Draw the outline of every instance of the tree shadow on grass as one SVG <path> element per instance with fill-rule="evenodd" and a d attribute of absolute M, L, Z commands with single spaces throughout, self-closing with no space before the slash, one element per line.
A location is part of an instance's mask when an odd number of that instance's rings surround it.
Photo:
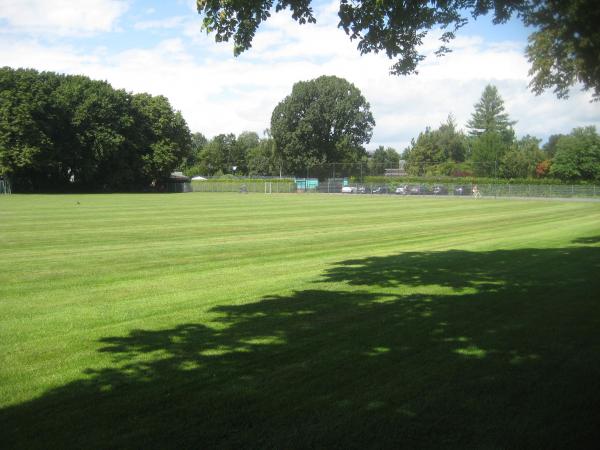
<path fill-rule="evenodd" d="M 577 244 L 593 244 L 600 243 L 600 236 L 592 236 L 588 237 L 584 237 L 576 239 L 573 242 Z"/>
<path fill-rule="evenodd" d="M 128 335 L 102 338 L 100 351 L 114 356 L 114 367 L 88 370 L 85 378 L 50 391 L 38 399 L 0 410 L 0 428 L 5 448 L 443 448 L 590 448 L 599 436 L 600 372 L 600 300 L 600 248 L 582 246 L 560 249 L 528 249 L 482 252 L 457 251 L 411 253 L 339 262 L 324 274 L 317 289 L 300 291 L 288 296 L 272 296 L 250 304 L 218 306 L 212 310 L 219 316 L 214 322 L 182 324 L 165 330 L 134 330 Z"/>

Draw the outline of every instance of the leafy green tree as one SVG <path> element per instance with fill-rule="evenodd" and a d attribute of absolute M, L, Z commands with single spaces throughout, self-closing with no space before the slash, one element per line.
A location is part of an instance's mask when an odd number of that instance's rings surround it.
<path fill-rule="evenodd" d="M 549 159 L 553 158 L 556 153 L 556 145 L 559 139 L 565 135 L 559 134 L 554 134 L 549 137 L 547 142 L 546 143 L 542 148 L 544 152 L 545 152 L 548 159 Z"/>
<path fill-rule="evenodd" d="M 18 188 L 22 190 L 50 190 L 63 189 L 70 185 L 88 189 L 104 185 L 108 176 L 108 161 L 117 157 L 123 159 L 125 133 L 132 123 L 128 96 L 124 91 L 116 91 L 105 82 L 94 81 L 82 76 L 63 76 L 47 72 L 41 73 L 31 70 L 14 70 L 6 68 L 0 71 L 0 76 L 3 80 L 1 113 L 4 119 L 0 125 L 1 157 L 4 172 L 11 172 Z M 12 78 L 13 83 L 4 83 Z M 114 168 L 109 171 L 114 175 Z"/>
<path fill-rule="evenodd" d="M 248 155 L 251 150 L 257 148 L 260 144 L 260 139 L 257 133 L 252 131 L 244 131 L 237 137 L 236 144 L 236 152 L 237 166 L 236 173 L 244 174 L 248 174 Z"/>
<path fill-rule="evenodd" d="M 556 147 L 556 154 L 552 161 L 552 165 L 550 170 L 550 174 L 565 180 L 591 180 L 600 181 L 600 138 L 594 126 L 582 128 L 576 128 L 569 135 L 560 137 L 557 142 Z"/>
<path fill-rule="evenodd" d="M 132 103 L 136 110 L 136 120 L 135 127 L 142 135 L 137 141 L 138 146 L 137 150 L 141 157 L 143 163 L 142 172 L 156 183 L 167 178 L 174 169 L 180 166 L 189 155 L 192 147 L 191 134 L 187 125 L 180 112 L 174 111 L 166 97 L 162 96 L 154 97 L 148 94 L 137 94 L 133 96 Z"/>
<path fill-rule="evenodd" d="M 368 166 L 372 174 L 383 174 L 386 168 L 397 168 L 399 164 L 400 155 L 395 149 L 390 147 L 386 148 L 383 146 L 379 146 L 373 153 L 368 160 Z"/>
<path fill-rule="evenodd" d="M 275 152 L 275 143 L 273 139 L 268 137 L 269 138 L 261 139 L 258 145 L 248 150 L 246 155 L 248 168 L 248 175 L 253 176 L 251 175 L 265 176 L 278 174 L 279 166 Z"/>
<path fill-rule="evenodd" d="M 191 134 L 192 151 L 197 153 L 200 149 L 206 145 L 208 141 L 206 137 L 200 132 L 195 132 Z"/>
<path fill-rule="evenodd" d="M 468 146 L 467 139 L 463 132 L 458 129 L 454 117 L 450 114 L 447 119 L 446 123 L 441 124 L 436 133 L 437 141 L 437 145 L 442 148 L 445 159 L 452 162 L 460 163 L 465 161 L 468 155 Z"/>
<path fill-rule="evenodd" d="M 473 19 L 491 12 L 495 24 L 505 23 L 515 15 L 535 30 L 530 36 L 527 54 L 531 63 L 532 89 L 536 94 L 553 87 L 559 97 L 566 97 L 569 87 L 578 81 L 598 96 L 600 92 L 600 35 L 597 31 L 597 25 L 600 21 L 600 10 L 596 0 L 454 0 L 448 1 L 340 0 L 338 27 L 345 30 L 350 39 L 358 42 L 357 47 L 360 54 L 384 52 L 390 59 L 396 59 L 390 72 L 403 75 L 416 72 L 418 64 L 425 57 L 418 51 L 430 29 L 442 30 L 437 56 L 452 51 L 448 46 L 460 28 Z M 251 47 L 252 40 L 259 26 L 270 17 L 273 4 L 276 12 L 289 8 L 294 19 L 301 24 L 316 22 L 310 0 L 197 0 L 197 10 L 203 17 L 203 27 L 210 33 L 214 33 L 217 42 L 233 39 L 235 56 Z"/>
<path fill-rule="evenodd" d="M 237 143 L 240 148 L 240 151 L 243 153 L 247 152 L 249 149 L 257 147 L 260 143 L 260 139 L 257 133 L 252 131 L 245 131 L 240 134 L 237 138 Z"/>
<path fill-rule="evenodd" d="M 233 173 L 233 167 L 240 165 L 238 147 L 236 137 L 232 132 L 228 134 L 220 134 L 216 136 L 205 145 L 200 154 L 199 161 L 202 172 L 209 175 L 222 174 L 229 174 Z"/>
<path fill-rule="evenodd" d="M 486 132 L 476 137 L 471 139 L 471 157 L 470 161 L 475 175 L 486 177 L 494 177 L 498 176 L 498 166 L 500 161 L 508 151 L 510 146 L 506 141 L 504 136 L 496 132 Z"/>
<path fill-rule="evenodd" d="M 141 167 L 136 163 L 137 155 L 129 153 L 135 151 L 130 146 L 129 134 L 133 126 L 134 115 L 129 94 L 122 90 L 115 90 L 106 82 L 92 80 L 83 76 L 70 76 L 64 78 L 54 93 L 54 101 L 63 116 L 63 120 L 53 138 L 59 152 L 55 157 L 63 168 L 68 168 L 69 179 L 80 189 L 124 189 L 133 184 L 138 184 L 141 178 L 141 173 L 135 171 Z"/>
<path fill-rule="evenodd" d="M 413 140 L 410 147 L 405 152 L 404 157 L 407 161 L 406 168 L 409 174 L 416 175 L 422 175 L 429 171 L 438 172 L 435 166 L 443 165 L 445 167 L 439 169 L 445 172 L 452 170 L 452 164 L 447 163 L 459 163 L 464 162 L 468 151 L 467 140 L 463 133 L 457 129 L 453 116 L 449 116 L 446 123 L 441 124 L 439 128 L 435 130 L 428 128 L 422 133 L 420 133 L 416 141 Z"/>
<path fill-rule="evenodd" d="M 500 163 L 499 173 L 506 178 L 530 178 L 535 176 L 538 166 L 545 158 L 545 154 L 540 150 L 539 146 L 540 140 L 531 136 L 525 136 L 514 144 L 503 157 Z"/>
<path fill-rule="evenodd" d="M 482 94 L 480 101 L 474 105 L 475 110 L 466 127 L 470 129 L 470 135 L 475 137 L 480 136 L 485 133 L 492 133 L 500 135 L 506 144 L 511 144 L 514 139 L 514 131 L 512 127 L 516 122 L 510 120 L 508 115 L 505 111 L 504 102 L 500 96 L 496 87 L 492 85 L 487 85 Z"/>
<path fill-rule="evenodd" d="M 15 187 L 29 190 L 41 187 L 52 187 L 55 183 L 55 179 L 61 175 L 61 169 L 55 162 L 55 144 L 52 138 L 52 129 L 58 119 L 57 113 L 51 102 L 53 92 L 59 80 L 50 74 L 41 74 L 33 70 L 2 68 L 0 72 L 0 174 L 11 176 Z M 51 122 L 43 122 L 42 117 L 53 118 Z"/>
<path fill-rule="evenodd" d="M 148 185 L 151 180 L 163 179 L 188 156 L 191 146 L 189 130 L 181 114 L 173 111 L 167 99 L 146 94 L 132 95 L 122 90 L 115 90 L 106 82 L 92 80 L 83 76 L 70 76 L 32 70 L 1 68 L 0 73 L 0 173 L 10 175 L 17 190 L 120 190 L 139 189 Z"/>
<path fill-rule="evenodd" d="M 355 86 L 344 79 L 333 76 L 322 76 L 316 79 L 297 83 L 293 86 L 292 93 L 277 105 L 272 113 L 271 124 L 271 132 L 276 144 L 277 155 L 283 162 L 288 170 L 296 171 L 311 165 L 335 162 L 351 162 L 360 160 L 366 153 L 363 145 L 370 141 L 375 122 L 371 113 L 369 104 Z"/>
<path fill-rule="evenodd" d="M 200 160 L 201 152 L 208 142 L 207 138 L 200 132 L 191 133 L 191 150 L 189 155 L 182 164 L 180 168 L 186 175 L 191 176 L 202 174 L 206 174 Z"/>
<path fill-rule="evenodd" d="M 445 161 L 443 153 L 443 149 L 437 146 L 436 137 L 431 129 L 428 126 L 425 131 L 419 134 L 416 140 L 412 139 L 411 144 L 404 154 L 406 161 L 406 170 L 411 175 L 423 175 L 427 168 Z"/>
<path fill-rule="evenodd" d="M 600 100 L 600 34 L 597 27 L 600 22 L 600 8 L 597 0 L 537 0 L 529 2 L 532 6 L 524 16 L 525 23 L 534 27 L 535 31 L 529 36 L 526 53 L 531 64 L 530 74 L 532 78 L 530 86 L 537 95 L 548 89 L 552 89 L 559 99 L 568 97 L 570 87 L 579 82 L 583 85 L 584 89 L 593 91 L 595 100 Z"/>
<path fill-rule="evenodd" d="M 184 164 L 185 167 L 190 168 L 197 164 L 199 157 L 200 153 L 203 148 L 208 142 L 207 138 L 203 134 L 199 132 L 195 132 L 191 134 L 191 151 Z"/>

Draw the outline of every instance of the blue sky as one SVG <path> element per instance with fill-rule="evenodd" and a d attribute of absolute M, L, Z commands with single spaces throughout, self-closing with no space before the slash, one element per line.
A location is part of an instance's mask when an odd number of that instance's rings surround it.
<path fill-rule="evenodd" d="M 167 96 L 176 109 L 181 110 L 191 129 L 211 137 L 219 133 L 255 131 L 261 134 L 269 125 L 271 112 L 277 103 L 289 94 L 294 83 L 326 74 L 344 77 L 356 85 L 370 103 L 377 123 L 369 150 L 383 144 L 401 150 L 427 126 L 437 127 L 451 112 L 461 127 L 465 125 L 486 84 L 495 83 L 504 99 L 507 111 L 517 123 L 515 127 L 518 136 L 529 134 L 545 139 L 551 134 L 568 132 L 576 126 L 600 125 L 600 103 L 590 103 L 590 95 L 574 88 L 569 100 L 558 100 L 550 92 L 536 97 L 528 91 L 528 64 L 523 54 L 529 30 L 515 20 L 500 26 L 493 26 L 488 18 L 481 18 L 461 29 L 452 45 L 453 53 L 440 59 L 432 55 L 438 45 L 435 32 L 430 34 L 421 51 L 428 56 L 419 69 L 419 76 L 397 77 L 387 74 L 392 62 L 382 55 L 360 55 L 344 33 L 336 27 L 338 1 L 321 0 L 314 3 L 317 25 L 298 26 L 286 12 L 276 14 L 263 25 L 255 37 L 253 48 L 235 59 L 230 42 L 219 44 L 200 30 L 201 17 L 195 12 L 195 0 L 150 1 L 139 0 L 0 0 L 0 65 L 79 74 L 108 81 L 116 88 Z"/>

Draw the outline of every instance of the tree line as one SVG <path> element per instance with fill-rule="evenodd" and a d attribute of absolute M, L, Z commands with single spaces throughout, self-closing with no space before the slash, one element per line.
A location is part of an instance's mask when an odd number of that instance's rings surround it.
<path fill-rule="evenodd" d="M 138 190 L 163 183 L 172 170 L 180 166 L 191 150 L 191 137 L 189 129 L 181 113 L 173 110 L 167 98 L 143 93 L 135 94 L 115 89 L 108 82 L 92 80 L 84 76 L 65 75 L 28 69 L 14 69 L 5 67 L 0 70 L 0 174 L 10 177 L 14 188 L 20 191 L 111 190 Z"/>
<path fill-rule="evenodd" d="M 9 177 L 17 191 L 63 191 L 67 190 L 104 191 L 142 190 L 165 183 L 172 171 L 179 169 L 188 175 L 303 176 L 307 170 L 334 164 L 359 165 L 367 174 L 382 175 L 384 168 L 398 168 L 401 158 L 409 175 L 420 176 L 466 176 L 516 178 L 550 177 L 568 181 L 583 180 L 600 181 L 600 139 L 594 127 L 574 129 L 569 135 L 553 135 L 542 148 L 539 139 L 531 136 L 517 138 L 502 99 L 494 86 L 487 86 L 467 125 L 468 133 L 461 131 L 452 117 L 436 129 L 426 128 L 401 155 L 395 149 L 380 147 L 370 154 L 365 147 L 370 141 L 375 123 L 369 104 L 356 86 L 339 77 L 327 76 L 296 83 L 289 94 L 273 109 L 270 125 L 262 138 L 255 132 L 220 134 L 210 139 L 199 133 L 191 133 L 182 115 L 173 109 L 165 97 L 131 93 L 113 88 L 106 82 L 92 80 L 84 76 L 63 75 L 26 69 L 2 68 L 0 72 L 0 175 Z M 337 174 L 344 176 L 342 166 Z"/>
<path fill-rule="evenodd" d="M 271 125 L 262 139 L 255 132 L 244 132 L 237 137 L 233 134 L 222 134 L 209 141 L 200 134 L 194 135 L 194 150 L 184 169 L 186 173 L 216 176 L 227 174 L 250 175 L 304 175 L 309 168 L 311 173 L 318 173 L 318 168 L 333 164 L 350 165 L 361 164 L 369 175 L 383 175 L 385 168 L 398 168 L 400 159 L 404 160 L 407 173 L 413 176 L 444 176 L 459 177 L 470 176 L 513 179 L 552 178 L 564 181 L 600 181 L 600 139 L 595 127 L 577 128 L 567 135 L 553 135 L 545 145 L 541 147 L 541 140 L 529 135 L 517 138 L 513 127 L 516 123 L 505 110 L 504 102 L 495 86 L 487 85 L 467 124 L 467 133 L 460 130 L 452 116 L 436 129 L 426 128 L 401 154 L 394 148 L 381 146 L 369 154 L 364 147 L 370 140 L 375 123 L 368 103 L 357 88 L 347 81 L 336 77 L 323 76 L 313 80 L 296 83 L 291 93 L 277 105 L 272 114 Z M 338 173 L 343 176 L 343 165 Z"/>
<path fill-rule="evenodd" d="M 313 80 L 296 82 L 290 93 L 273 110 L 269 129 L 265 131 L 265 138 L 260 138 L 255 132 L 244 132 L 237 137 L 233 134 L 221 134 L 208 141 L 199 135 L 195 138 L 196 146 L 185 170 L 189 173 L 199 173 L 211 175 L 229 174 L 260 175 L 300 175 L 308 168 L 333 163 L 348 163 L 365 162 L 370 159 L 364 145 L 370 141 L 375 123 L 369 104 L 356 86 L 344 79 L 334 76 L 322 76 Z M 381 154 L 377 152 L 376 159 L 384 163 Z M 396 153 L 395 164 L 400 157 Z"/>
<path fill-rule="evenodd" d="M 473 176 L 516 179 L 539 178 L 554 178 L 566 181 L 586 180 L 591 181 L 600 181 L 600 138 L 594 126 L 573 129 L 569 135 L 553 134 L 544 146 L 540 147 L 541 139 L 527 135 L 517 140 L 513 126 L 516 122 L 511 119 L 505 110 L 504 103 L 495 86 L 487 85 L 467 124 L 468 133 L 459 130 L 452 116 L 436 129 L 428 128 L 417 137 L 403 153 L 407 171 L 411 175 Z"/>
<path fill-rule="evenodd" d="M 192 134 L 193 150 L 181 169 L 186 175 L 193 176 L 199 174 L 212 177 L 243 176 L 253 177 L 274 176 L 298 176 L 303 177 L 308 168 L 313 174 L 316 168 L 338 164 L 340 176 L 344 175 L 344 168 L 357 164 L 364 164 L 365 174 L 384 175 L 384 168 L 398 168 L 401 156 L 394 148 L 379 146 L 372 154 L 366 151 L 362 152 L 360 157 L 350 160 L 331 160 L 323 162 L 305 161 L 296 165 L 292 168 L 281 159 L 281 155 L 276 149 L 277 145 L 269 130 L 265 130 L 265 135 L 261 138 L 256 132 L 246 131 L 236 136 L 234 133 L 220 134 L 209 140 L 201 133 L 197 132 Z"/>

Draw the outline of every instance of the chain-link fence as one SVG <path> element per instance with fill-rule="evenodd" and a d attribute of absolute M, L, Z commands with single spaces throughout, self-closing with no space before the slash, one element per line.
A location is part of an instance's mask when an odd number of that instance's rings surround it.
<path fill-rule="evenodd" d="M 341 194 L 400 195 L 461 196 L 521 198 L 600 198 L 600 186 L 590 185 L 543 185 L 521 184 L 484 184 L 462 183 L 408 183 L 396 180 L 385 183 L 352 183 L 342 179 L 330 179 L 320 183 L 317 179 L 303 178 L 287 182 L 255 181 L 235 180 L 223 182 L 212 180 L 191 183 L 185 192 L 218 192 L 255 193 L 273 194 L 278 193 L 320 193 Z"/>
<path fill-rule="evenodd" d="M 486 186 L 484 191 L 483 189 L 481 194 L 500 197 L 537 197 L 560 198 L 567 198 L 574 197 L 589 198 L 600 197 L 600 186 L 592 185 L 541 185 L 519 184 L 497 184 Z"/>
<path fill-rule="evenodd" d="M 11 194 L 11 186 L 8 180 L 3 178 L 0 178 L 0 195 L 3 194 Z"/>
<path fill-rule="evenodd" d="M 541 177 L 536 179 L 510 180 L 494 176 L 483 177 L 474 175 L 466 166 L 462 172 L 455 167 L 450 171 L 435 165 L 419 171 L 422 175 L 408 174 L 405 163 L 400 161 L 397 166 L 391 167 L 387 165 L 369 162 L 357 163 L 337 163 L 314 165 L 299 169 L 290 174 L 280 177 L 267 176 L 260 178 L 256 176 L 244 177 L 209 178 L 201 181 L 194 181 L 183 191 L 206 192 L 277 193 L 294 193 L 307 192 L 357 194 L 434 195 L 441 196 L 525 197 L 566 198 L 576 197 L 585 198 L 600 198 L 600 186 L 585 184 L 554 184 Z"/>
<path fill-rule="evenodd" d="M 251 193 L 293 193 L 303 190 L 298 188 L 296 182 L 290 179 L 285 179 L 281 180 L 277 179 L 272 180 L 266 179 L 250 179 L 238 178 L 240 179 L 222 181 L 217 179 L 209 179 L 202 181 L 192 181 L 190 184 L 192 192 L 228 192 Z"/>

